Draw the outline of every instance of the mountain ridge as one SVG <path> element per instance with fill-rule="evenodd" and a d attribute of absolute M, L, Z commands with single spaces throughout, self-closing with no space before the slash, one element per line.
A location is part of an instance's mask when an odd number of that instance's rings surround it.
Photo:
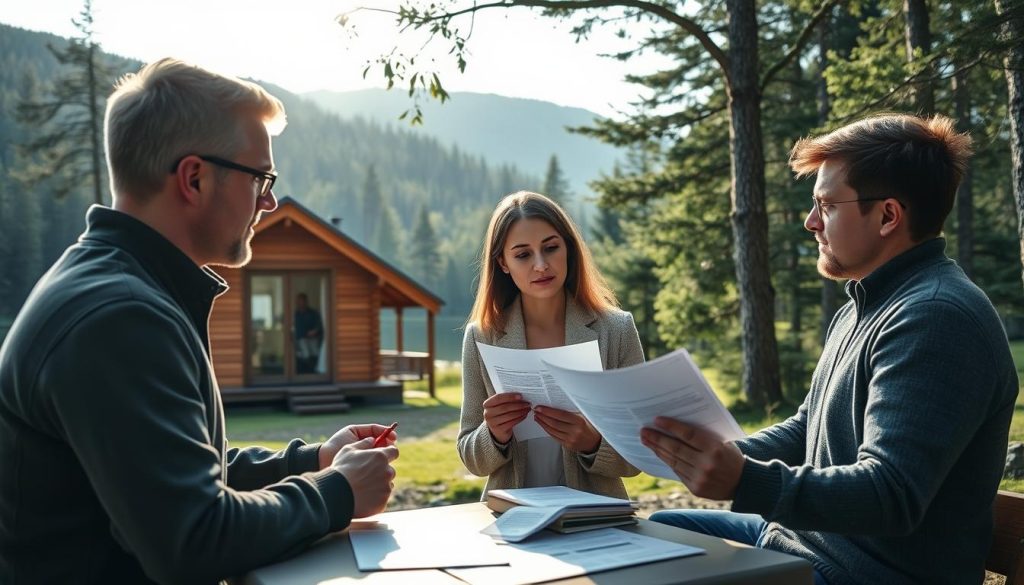
<path fill-rule="evenodd" d="M 344 119 L 360 117 L 385 125 L 393 125 L 435 137 L 443 144 L 452 145 L 482 157 L 491 162 L 512 164 L 526 172 L 543 176 L 551 155 L 556 155 L 575 195 L 589 197 L 591 193 L 587 183 L 610 171 L 621 154 L 618 149 L 592 138 L 569 132 L 566 128 L 590 125 L 601 116 L 582 108 L 559 105 L 531 98 L 511 97 L 488 93 L 466 92 L 453 92 L 449 101 L 444 105 L 433 99 L 419 102 L 425 122 L 418 127 L 397 118 L 403 113 L 416 105 L 406 92 L 373 88 L 346 92 L 321 90 L 297 94 Z"/>

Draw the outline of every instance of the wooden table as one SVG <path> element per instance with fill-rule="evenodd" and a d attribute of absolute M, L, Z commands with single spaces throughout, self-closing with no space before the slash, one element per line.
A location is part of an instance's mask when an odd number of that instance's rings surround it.
<path fill-rule="evenodd" d="M 550 582 L 559 584 L 642 585 L 812 585 L 812 566 L 805 560 L 781 553 L 752 547 L 640 519 L 638 525 L 621 529 L 649 536 L 703 548 L 707 554 L 639 565 Z M 440 570 L 417 570 L 361 572 L 357 567 L 347 531 L 324 538 L 294 558 L 255 570 L 230 582 L 234 585 L 339 585 L 350 583 L 362 585 L 435 584 L 451 585 L 463 582 Z M 393 520 L 422 522 L 429 526 L 457 526 L 459 530 L 478 531 L 493 521 L 494 516 L 483 503 L 460 505 L 385 513 L 373 518 L 382 522 Z"/>

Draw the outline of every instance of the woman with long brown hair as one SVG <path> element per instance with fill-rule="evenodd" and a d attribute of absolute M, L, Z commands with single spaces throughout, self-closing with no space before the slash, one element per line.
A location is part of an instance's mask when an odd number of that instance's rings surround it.
<path fill-rule="evenodd" d="M 580 413 L 544 406 L 533 407 L 534 419 L 549 436 L 518 442 L 512 428 L 528 416 L 532 406 L 516 393 L 495 393 L 475 343 L 518 349 L 541 349 L 598 340 L 603 368 L 612 369 L 640 363 L 644 360 L 638 334 L 631 315 L 619 309 L 615 296 L 598 271 L 575 224 L 555 202 L 541 194 L 522 191 L 503 198 L 491 217 L 483 248 L 479 286 L 465 334 L 462 355 L 463 377 L 463 401 L 457 451 L 470 472 L 488 478 L 484 493 L 492 489 L 560 485 L 616 497 L 627 497 L 621 478 L 638 474 L 639 470 L 627 463 Z"/>

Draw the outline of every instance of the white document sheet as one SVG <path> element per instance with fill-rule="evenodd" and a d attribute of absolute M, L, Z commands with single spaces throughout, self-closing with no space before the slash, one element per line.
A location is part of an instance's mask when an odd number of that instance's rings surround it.
<path fill-rule="evenodd" d="M 650 475 L 679 481 L 678 476 L 649 449 L 641 443 L 640 430 L 644 427 L 654 427 L 655 416 L 670 417 L 705 428 L 725 440 L 741 439 L 745 434 L 714 393 L 686 350 L 681 349 L 649 362 L 625 368 L 600 372 L 582 371 L 556 359 L 545 360 L 545 365 L 558 384 L 605 439 L 629 462 Z"/>
<path fill-rule="evenodd" d="M 507 565 L 510 559 L 507 548 L 499 545 L 486 535 L 471 531 L 448 529 L 435 523 L 416 526 L 404 524 L 391 527 L 386 523 L 353 523 L 350 529 L 349 536 L 357 566 L 360 571 L 419 569 L 498 565 Z"/>
<path fill-rule="evenodd" d="M 526 543 L 503 545 L 511 551 L 509 566 L 462 569 L 447 569 L 448 573 L 472 585 L 517 585 L 542 582 L 628 566 L 705 553 L 703 549 L 611 528 L 571 534 L 540 534 Z"/>
<path fill-rule="evenodd" d="M 484 528 L 480 533 L 508 542 L 519 542 L 540 531 L 550 524 L 564 512 L 568 509 L 563 506 L 545 506 L 541 507 L 527 506 L 517 506 L 506 511 L 493 523 Z"/>
<path fill-rule="evenodd" d="M 566 507 L 597 506 L 631 506 L 630 500 L 590 493 L 560 485 L 523 488 L 495 489 L 488 492 L 488 498 L 493 497 L 508 501 L 523 506 L 529 506 L 540 507 L 545 506 Z"/>
<path fill-rule="evenodd" d="M 528 350 L 501 348 L 477 342 L 477 346 L 493 386 L 498 393 L 517 392 L 533 406 L 542 405 L 572 411 L 578 411 L 572 400 L 565 394 L 545 367 L 543 359 L 577 370 L 599 372 L 603 369 L 597 340 L 584 343 L 553 348 Z M 513 430 L 516 440 L 521 441 L 548 436 L 546 432 L 536 423 L 531 412 L 526 419 L 515 426 Z"/>

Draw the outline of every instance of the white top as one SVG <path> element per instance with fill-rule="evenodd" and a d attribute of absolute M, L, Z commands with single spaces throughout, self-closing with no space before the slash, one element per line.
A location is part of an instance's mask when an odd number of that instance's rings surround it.
<path fill-rule="evenodd" d="M 527 450 L 525 479 L 524 487 L 539 487 L 557 485 L 565 485 L 565 475 L 561 445 L 549 436 L 525 440 Z"/>

